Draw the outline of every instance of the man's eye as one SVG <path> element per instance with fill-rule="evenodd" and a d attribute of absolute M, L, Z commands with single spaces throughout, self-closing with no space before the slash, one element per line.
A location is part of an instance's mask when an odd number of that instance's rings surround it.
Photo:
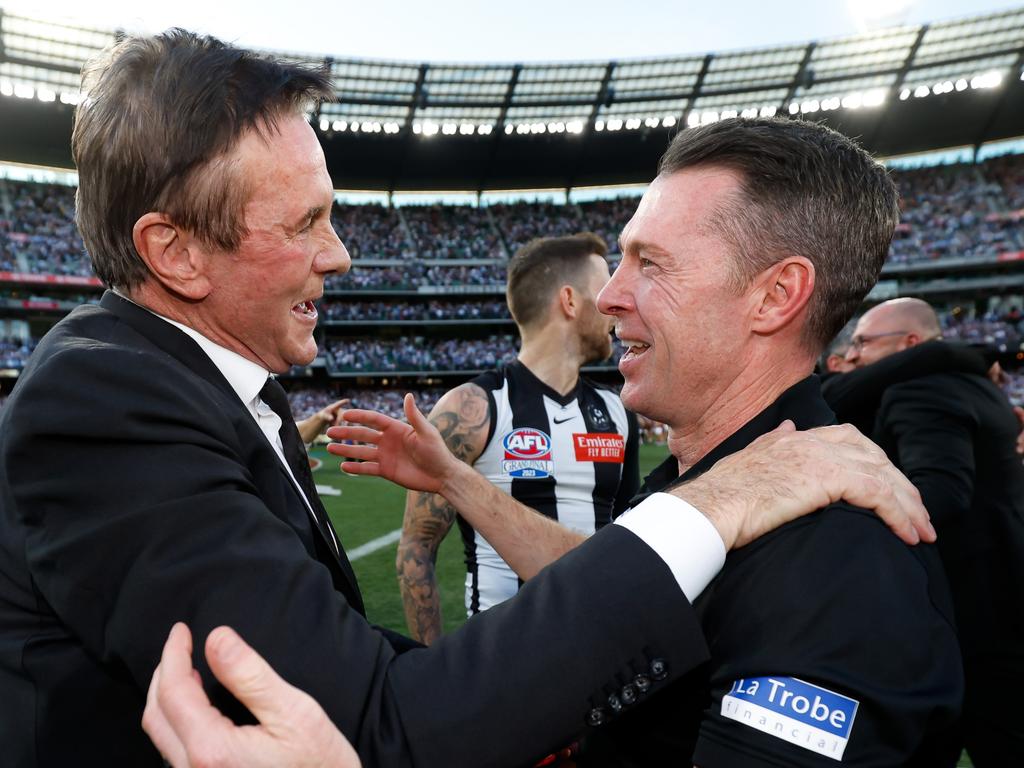
<path fill-rule="evenodd" d="M 641 269 L 645 269 L 649 267 L 653 267 L 654 263 L 649 259 L 641 257 L 639 260 L 639 265 Z"/>

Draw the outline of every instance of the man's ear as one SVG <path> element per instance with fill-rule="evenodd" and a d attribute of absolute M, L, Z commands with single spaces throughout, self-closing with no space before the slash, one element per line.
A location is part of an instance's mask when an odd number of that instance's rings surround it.
<path fill-rule="evenodd" d="M 576 317 L 579 311 L 580 297 L 577 291 L 570 285 L 564 285 L 559 289 L 558 298 L 559 307 L 565 317 L 572 319 Z"/>
<path fill-rule="evenodd" d="M 209 293 L 210 287 L 205 268 L 208 255 L 200 242 L 189 233 L 176 226 L 164 214 L 157 212 L 148 212 L 138 219 L 133 228 L 133 238 L 134 246 L 156 280 L 170 291 L 194 300 L 200 300 Z"/>
<path fill-rule="evenodd" d="M 814 266 L 807 258 L 800 256 L 789 256 L 768 268 L 756 283 L 756 304 L 752 326 L 754 332 L 767 335 L 777 332 L 791 323 L 805 310 L 813 293 L 816 275 Z"/>

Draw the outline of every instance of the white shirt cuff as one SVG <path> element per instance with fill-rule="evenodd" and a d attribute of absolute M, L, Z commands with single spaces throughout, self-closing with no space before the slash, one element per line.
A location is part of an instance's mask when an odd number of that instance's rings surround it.
<path fill-rule="evenodd" d="M 628 510 L 615 520 L 615 524 L 622 525 L 643 540 L 668 565 L 684 594 L 692 604 L 724 565 L 726 553 L 724 543 L 714 525 L 691 504 L 673 495 L 665 493 L 654 493 L 634 508 Z"/>

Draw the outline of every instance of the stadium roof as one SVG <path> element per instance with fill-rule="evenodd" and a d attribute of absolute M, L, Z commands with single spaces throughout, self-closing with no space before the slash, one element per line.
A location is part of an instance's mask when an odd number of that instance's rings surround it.
<path fill-rule="evenodd" d="M 314 115 L 336 187 L 352 189 L 490 189 L 558 187 L 648 181 L 669 136 L 684 126 L 710 122 L 732 115 L 788 115 L 823 121 L 855 137 L 879 154 L 898 154 L 1024 135 L 1024 8 L 990 15 L 794 45 L 669 58 L 555 63 L 493 64 L 418 63 L 275 54 L 330 71 L 336 96 Z M 119 37 L 119 31 L 77 28 L 0 12 L 0 103 L 7 114 L 0 128 L 0 159 L 68 167 L 72 107 L 79 99 L 79 72 L 83 63 Z"/>

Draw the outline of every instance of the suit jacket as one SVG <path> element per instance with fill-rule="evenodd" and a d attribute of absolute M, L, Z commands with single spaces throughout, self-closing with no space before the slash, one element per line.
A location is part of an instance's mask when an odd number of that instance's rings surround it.
<path fill-rule="evenodd" d="M 352 571 L 328 550 L 263 433 L 222 376 L 186 334 L 109 291 L 98 306 L 80 307 L 57 325 L 40 344 L 0 416 L 0 691 L 0 738 L 5 766 L 160 765 L 159 759 L 140 727 L 145 693 L 172 623 L 186 621 L 196 637 L 195 661 L 216 704 L 232 705 L 201 658 L 204 637 L 217 624 L 233 625 L 289 681 L 312 694 L 355 745 L 367 766 L 519 766 L 569 740 L 613 687 L 655 666 L 652 692 L 704 661 L 707 652 L 693 612 L 666 565 L 637 536 L 613 525 L 532 579 L 515 599 L 474 619 L 430 648 L 398 653 L 387 636 L 366 624 Z"/>
<path fill-rule="evenodd" d="M 874 438 L 919 490 L 939 535 L 937 545 L 950 583 L 965 662 L 969 670 L 980 657 L 1001 656 L 1004 674 L 1013 669 L 1018 682 L 1024 681 L 1024 468 L 1014 446 L 1020 426 L 1005 396 L 987 377 L 963 372 L 946 372 L 922 376 L 888 387 L 882 399 L 875 423 Z"/>

